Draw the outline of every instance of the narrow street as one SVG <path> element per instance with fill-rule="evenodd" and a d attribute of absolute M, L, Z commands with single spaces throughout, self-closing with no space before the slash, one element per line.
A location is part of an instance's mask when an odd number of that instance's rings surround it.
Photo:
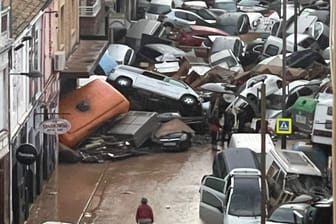
<path fill-rule="evenodd" d="M 31 209 L 31 214 L 27 224 L 38 224 L 44 221 L 59 221 L 75 223 L 120 224 L 135 223 L 135 212 L 142 196 L 147 197 L 154 211 L 155 223 L 160 224 L 178 223 L 183 224 L 197 224 L 202 223 L 199 219 L 198 213 L 200 181 L 204 174 L 210 174 L 214 152 L 210 150 L 210 144 L 195 145 L 186 152 L 178 153 L 157 153 L 149 155 L 130 158 L 124 160 L 108 162 L 101 164 L 60 164 L 57 171 L 47 185 L 45 190 Z"/>

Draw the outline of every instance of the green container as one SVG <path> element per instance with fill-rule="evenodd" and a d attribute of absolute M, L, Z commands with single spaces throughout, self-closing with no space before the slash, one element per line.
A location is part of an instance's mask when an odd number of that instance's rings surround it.
<path fill-rule="evenodd" d="M 311 132 L 314 119 L 314 114 L 317 102 L 317 99 L 312 98 L 308 97 L 299 97 L 294 104 L 289 110 L 291 114 L 293 122 L 293 126 L 299 131 L 306 132 L 304 133 L 309 133 Z"/>

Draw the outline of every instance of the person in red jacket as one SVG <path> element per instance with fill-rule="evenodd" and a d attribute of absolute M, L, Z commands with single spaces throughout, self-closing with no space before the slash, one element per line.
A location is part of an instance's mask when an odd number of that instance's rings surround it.
<path fill-rule="evenodd" d="M 142 198 L 141 201 L 141 205 L 137 208 L 136 215 L 136 220 L 137 224 L 150 224 L 154 223 L 154 218 L 152 208 L 147 204 L 148 202 L 147 198 Z"/>

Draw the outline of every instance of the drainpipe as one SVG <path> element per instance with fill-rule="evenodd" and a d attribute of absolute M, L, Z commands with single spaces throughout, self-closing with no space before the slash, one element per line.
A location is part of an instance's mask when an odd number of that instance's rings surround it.
<path fill-rule="evenodd" d="M 336 5 L 335 1 L 330 1 L 331 6 L 330 9 L 330 15 L 331 13 L 330 22 L 330 31 L 329 35 L 330 39 L 330 60 L 331 76 L 333 92 L 333 110 L 332 114 L 333 118 L 332 127 L 332 148 L 331 152 L 332 156 L 332 194 L 334 199 L 333 200 L 333 223 L 336 224 L 336 207 L 335 203 L 336 189 L 336 160 L 335 156 L 336 138 L 335 134 L 336 132 L 336 127 L 335 123 L 336 117 L 336 109 L 335 111 L 336 105 L 336 78 L 335 80 L 336 72 L 336 65 L 334 60 L 336 60 L 336 54 L 335 43 L 336 39 L 335 34 L 336 29 L 335 31 L 336 15 L 335 17 L 336 9 Z"/>

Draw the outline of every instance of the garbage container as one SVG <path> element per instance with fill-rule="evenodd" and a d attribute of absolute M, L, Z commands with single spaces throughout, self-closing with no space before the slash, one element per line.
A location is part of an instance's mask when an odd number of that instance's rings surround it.
<path fill-rule="evenodd" d="M 314 114 L 317 102 L 317 100 L 313 98 L 305 97 L 299 97 L 294 104 L 289 110 L 292 116 L 293 122 L 293 126 L 299 131 L 301 131 L 305 133 L 310 134 L 311 132 L 314 119 Z"/>

